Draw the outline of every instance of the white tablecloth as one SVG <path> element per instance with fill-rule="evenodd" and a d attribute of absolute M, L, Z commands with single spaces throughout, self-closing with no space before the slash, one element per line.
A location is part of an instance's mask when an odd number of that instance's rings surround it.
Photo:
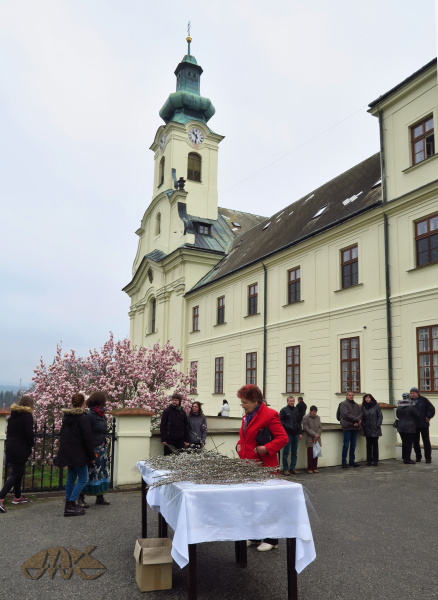
<path fill-rule="evenodd" d="M 147 501 L 151 508 L 159 511 L 174 531 L 172 550 L 172 557 L 181 568 L 188 564 L 188 544 L 215 541 L 234 541 L 250 539 L 277 538 L 296 538 L 296 570 L 299 574 L 316 556 L 302 485 L 279 479 L 257 483 L 226 485 L 203 485 L 188 483 L 167 484 L 147 491 Z M 137 465 L 145 482 L 150 485 L 164 473 L 152 469 L 146 465 L 144 461 L 139 461 Z"/>

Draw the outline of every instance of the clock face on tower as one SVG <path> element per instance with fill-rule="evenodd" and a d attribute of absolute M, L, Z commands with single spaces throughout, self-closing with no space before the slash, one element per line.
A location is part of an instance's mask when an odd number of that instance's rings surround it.
<path fill-rule="evenodd" d="M 203 143 L 204 139 L 204 135 L 200 129 L 196 128 L 189 129 L 188 136 L 191 142 L 197 145 L 199 145 Z"/>

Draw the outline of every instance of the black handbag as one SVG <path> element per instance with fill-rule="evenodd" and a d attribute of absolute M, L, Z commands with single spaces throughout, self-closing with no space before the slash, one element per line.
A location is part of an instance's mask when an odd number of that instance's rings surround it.
<path fill-rule="evenodd" d="M 256 442 L 257 446 L 263 446 L 270 442 L 274 439 L 272 434 L 269 428 L 265 427 L 260 429 L 256 437 Z"/>

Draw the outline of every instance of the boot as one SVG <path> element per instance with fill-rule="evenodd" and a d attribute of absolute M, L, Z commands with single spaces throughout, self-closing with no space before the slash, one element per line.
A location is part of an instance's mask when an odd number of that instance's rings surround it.
<path fill-rule="evenodd" d="M 65 504 L 64 516 L 66 517 L 75 516 L 79 516 L 85 514 L 85 510 L 84 509 L 77 506 L 76 505 L 75 501 L 66 501 Z"/>
<path fill-rule="evenodd" d="M 110 505 L 110 502 L 105 500 L 103 495 L 97 495 L 96 498 L 96 505 Z"/>
<path fill-rule="evenodd" d="M 85 496 L 84 494 L 80 494 L 77 502 L 77 506 L 81 508 L 85 509 L 89 508 L 89 504 L 85 501 Z"/>

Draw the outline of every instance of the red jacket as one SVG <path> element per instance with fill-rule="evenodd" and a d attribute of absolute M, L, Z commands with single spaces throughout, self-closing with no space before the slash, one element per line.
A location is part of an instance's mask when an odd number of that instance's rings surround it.
<path fill-rule="evenodd" d="M 290 441 L 280 421 L 278 412 L 268 407 L 263 401 L 260 407 L 256 414 L 252 419 L 245 432 L 243 419 L 240 431 L 240 438 L 238 443 L 242 447 L 238 453 L 240 458 L 243 459 L 261 460 L 264 466 L 270 467 L 274 467 L 278 466 L 277 453 Z M 256 445 L 256 437 L 260 429 L 266 427 L 269 429 L 274 439 L 265 445 L 269 454 L 259 455 L 254 451 Z"/>

